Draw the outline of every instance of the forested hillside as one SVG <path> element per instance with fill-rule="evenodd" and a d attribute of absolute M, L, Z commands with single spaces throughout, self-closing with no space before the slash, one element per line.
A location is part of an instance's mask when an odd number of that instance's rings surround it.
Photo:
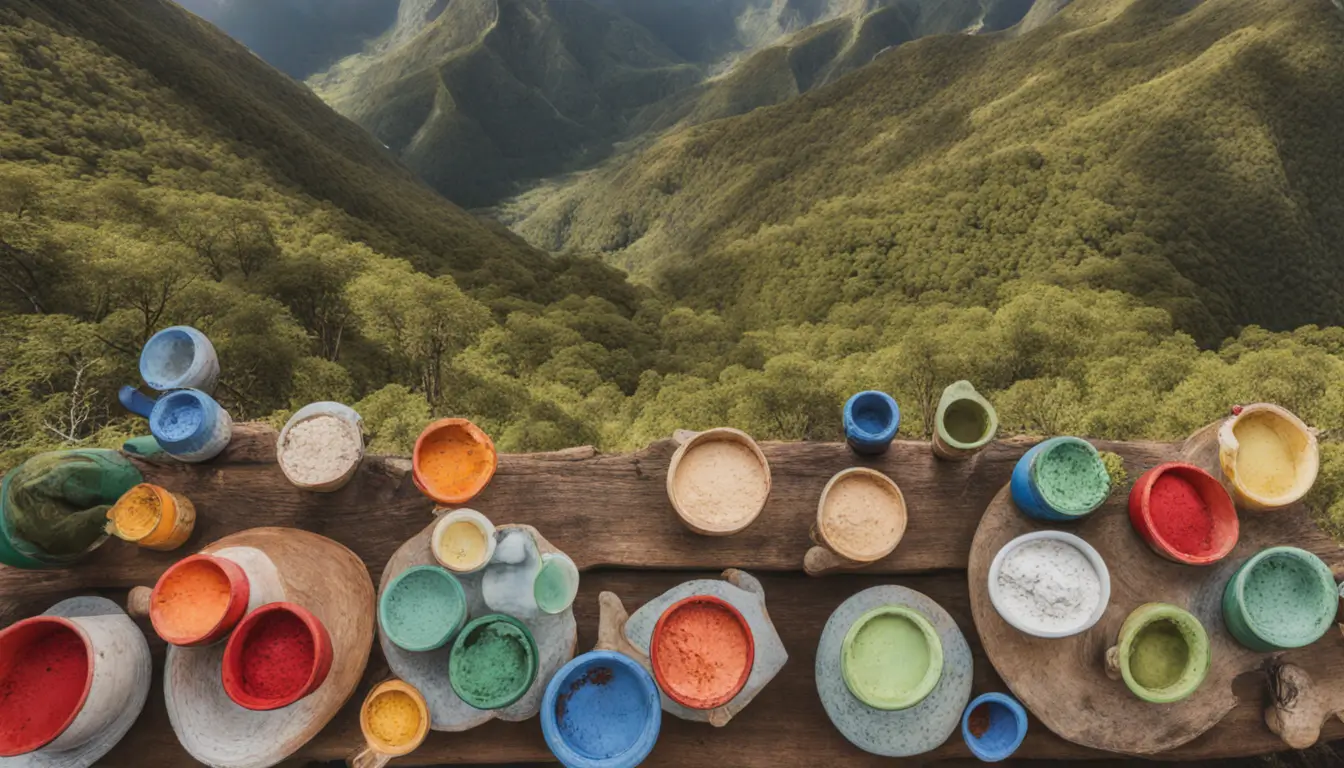
<path fill-rule="evenodd" d="M 962 305 L 992 304 L 1002 282 L 1019 277 L 1125 291 L 1172 312 L 1181 327 L 1211 345 L 1250 322 L 1283 329 L 1311 322 L 1344 323 L 1344 110 L 1344 17 L 1329 0 L 1078 0 L 1042 27 L 1022 35 L 934 37 L 901 46 L 835 83 L 777 106 L 670 134 L 647 149 L 616 158 L 598 170 L 538 190 L 505 209 L 518 231 L 543 248 L 597 253 L 667 289 L 676 300 L 701 308 L 723 308 L 747 327 L 824 320 L 833 307 L 862 299 L 890 302 L 937 297 Z"/>

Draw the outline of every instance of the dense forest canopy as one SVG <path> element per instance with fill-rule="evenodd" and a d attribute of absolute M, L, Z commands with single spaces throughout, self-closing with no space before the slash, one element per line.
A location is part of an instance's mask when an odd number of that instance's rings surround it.
<path fill-rule="evenodd" d="M 894 60 L 910 80 L 957 83 L 972 69 L 1028 78 L 997 39 L 952 37 L 919 42 L 795 101 L 670 136 L 614 175 L 631 186 L 588 190 L 617 212 L 648 214 L 650 226 L 705 229 L 692 250 L 644 251 L 667 270 L 647 288 L 582 252 L 550 255 L 436 197 L 358 128 L 215 30 L 163 0 L 127 0 L 113 5 L 7 0 L 0 9 L 0 468 L 57 445 L 113 445 L 145 428 L 115 405 L 116 387 L 136 381 L 138 347 L 159 327 L 186 322 L 210 334 L 223 360 L 220 399 L 236 418 L 279 421 L 309 400 L 340 399 L 363 413 L 375 452 L 404 452 L 431 416 L 462 415 L 479 422 L 506 452 L 586 444 L 629 450 L 680 429 L 733 424 L 762 439 L 837 439 L 843 398 L 861 388 L 887 389 L 903 406 L 902 435 L 924 436 L 942 387 L 966 377 L 997 404 L 1005 432 L 1173 440 L 1225 414 L 1234 402 L 1273 400 L 1321 429 L 1326 459 L 1316 507 L 1344 519 L 1344 328 L 1340 328 L 1341 196 L 1335 146 L 1344 117 L 1339 103 L 1344 18 L 1329 3 L 1211 0 L 1187 13 L 1220 10 L 1191 28 L 1163 2 L 1117 3 L 1111 16 L 1088 16 L 1107 4 L 1083 3 L 1057 20 L 1071 34 L 1040 38 L 1038 53 L 1063 56 L 1077 37 L 1109 62 L 1051 60 L 1060 72 L 1000 103 L 938 87 L 919 95 L 892 85 Z M 885 123 L 858 149 L 834 120 L 894 113 L 896 99 L 910 123 Z M 1055 112 L 1053 91 L 1093 96 L 1097 109 L 1086 119 Z M 1022 139 L 1002 147 L 964 122 L 1012 126 Z M 1013 103 L 1020 98 L 1057 117 L 1053 134 Z M 920 154 L 941 141 L 945 167 Z M 1154 122 L 1153 104 L 1170 111 L 1168 122 Z M 1104 82 L 1121 77 L 1127 98 Z"/>

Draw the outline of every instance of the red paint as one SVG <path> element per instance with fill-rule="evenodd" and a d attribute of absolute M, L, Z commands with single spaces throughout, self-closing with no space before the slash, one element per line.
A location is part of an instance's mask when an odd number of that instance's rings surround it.
<path fill-rule="evenodd" d="M 1234 416 L 1240 416 L 1243 410 L 1243 406 L 1237 405 L 1232 407 L 1231 411 Z"/>
<path fill-rule="evenodd" d="M 1228 493 L 1217 480 L 1203 470 L 1190 464 L 1168 463 L 1158 466 L 1141 476 L 1132 489 L 1129 500 L 1130 519 L 1134 528 L 1159 555 L 1183 564 L 1206 565 L 1220 560 L 1234 548 L 1239 536 L 1239 523 L 1234 505 Z"/>
<path fill-rule="evenodd" d="M 721 706 L 731 701 L 746 684 L 754 662 L 754 639 L 747 621 L 734 606 L 719 598 L 706 595 L 695 595 L 677 602 L 664 611 L 655 626 L 651 642 L 650 659 L 658 685 L 671 699 L 688 708 L 704 710 Z"/>
<path fill-rule="evenodd" d="M 320 687 L 330 670 L 332 655 L 330 637 L 321 622 L 307 610 L 291 603 L 272 603 L 256 610 L 241 622 L 226 646 L 223 667 L 223 681 L 226 692 L 240 706 L 255 710 L 272 710 L 292 704 Z"/>
<path fill-rule="evenodd" d="M 81 630 L 70 620 L 54 617 L 37 617 L 16 623 L 0 633 L 0 757 L 11 757 L 31 752 L 51 742 L 67 729 L 77 716 L 85 701 L 92 683 L 92 653 Z"/>

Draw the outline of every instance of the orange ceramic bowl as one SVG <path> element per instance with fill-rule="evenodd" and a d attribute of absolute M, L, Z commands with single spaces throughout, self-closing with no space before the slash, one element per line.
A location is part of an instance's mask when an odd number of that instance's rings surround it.
<path fill-rule="evenodd" d="M 219 641 L 235 627 L 246 611 L 250 597 L 250 585 L 247 575 L 239 565 L 227 559 L 205 554 L 198 554 L 187 557 L 170 567 L 157 581 L 150 598 L 150 619 L 156 633 L 168 643 L 178 646 L 203 646 Z"/>
<path fill-rule="evenodd" d="M 664 693 L 675 702 L 691 709 L 706 710 L 722 706 L 732 700 L 746 684 L 754 663 L 754 639 L 748 622 L 737 609 L 725 600 L 709 595 L 692 595 L 669 606 L 657 620 L 650 643 L 650 660 L 656 681 Z"/>
<path fill-rule="evenodd" d="M 458 418 L 448 418 L 436 421 L 427 426 L 416 441 L 412 457 L 414 483 L 426 496 L 443 505 L 461 505 L 472 499 L 489 483 L 497 468 L 497 454 L 491 438 L 469 420 Z"/>

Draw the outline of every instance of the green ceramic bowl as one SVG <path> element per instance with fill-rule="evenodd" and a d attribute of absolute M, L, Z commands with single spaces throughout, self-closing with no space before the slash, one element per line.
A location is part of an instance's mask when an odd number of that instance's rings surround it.
<path fill-rule="evenodd" d="M 886 605 L 872 609 L 858 618 L 847 632 L 841 647 L 841 669 L 844 680 L 851 693 L 863 703 L 876 709 L 890 711 L 907 709 L 916 705 L 931 693 L 941 677 L 944 662 L 942 643 L 937 631 L 924 615 L 906 606 Z"/>
<path fill-rule="evenodd" d="M 393 579 L 383 591 L 378 605 L 378 619 L 381 630 L 392 643 L 407 651 L 422 652 L 438 649 L 448 643 L 462 626 L 467 616 L 467 602 L 465 592 L 459 581 L 445 569 L 432 565 L 410 567 Z"/>
<path fill-rule="evenodd" d="M 1303 647 L 1321 638 L 1332 624 L 1338 608 L 1339 595 L 1332 573 L 1326 564 L 1310 552 L 1292 547 L 1273 547 L 1261 551 L 1242 564 L 1228 582 L 1224 592 L 1222 607 L 1225 624 L 1239 643 L 1254 651 L 1265 652 Z"/>
<path fill-rule="evenodd" d="M 526 626 L 512 617 L 501 614 L 490 614 L 471 621 L 462 629 L 452 647 L 449 662 L 449 677 L 453 689 L 461 699 L 471 707 L 482 710 L 494 710 L 509 706 L 519 700 L 535 682 L 539 666 L 539 653 L 533 636 Z"/>
<path fill-rule="evenodd" d="M 1211 663 L 1211 649 L 1207 634 L 1199 619 L 1177 606 L 1163 603 L 1148 603 L 1137 608 L 1127 617 L 1120 630 L 1118 648 L 1118 661 L 1123 680 L 1130 691 L 1143 700 L 1156 703 L 1169 703 L 1179 701 L 1193 694 L 1204 681 Z"/>

